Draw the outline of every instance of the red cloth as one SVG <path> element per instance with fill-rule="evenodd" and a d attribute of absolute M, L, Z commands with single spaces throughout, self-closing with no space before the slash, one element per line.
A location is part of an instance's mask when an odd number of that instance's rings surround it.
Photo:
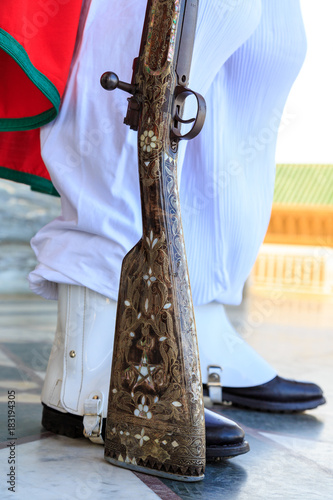
<path fill-rule="evenodd" d="M 81 10 L 82 0 L 7 0 L 0 3 L 0 131 L 0 167 L 36 175 L 50 179 L 40 155 L 39 126 L 52 120 L 58 112 L 61 98 L 64 92 L 72 59 Z"/>
<path fill-rule="evenodd" d="M 2 166 L 13 171 L 13 174 L 6 177 L 21 182 L 25 182 L 14 172 L 22 172 L 30 174 L 50 180 L 49 174 L 42 159 L 40 151 L 40 129 L 34 129 L 26 131 L 6 132 L 0 132 L 0 166 Z M 30 183 L 27 179 L 26 183 Z"/>

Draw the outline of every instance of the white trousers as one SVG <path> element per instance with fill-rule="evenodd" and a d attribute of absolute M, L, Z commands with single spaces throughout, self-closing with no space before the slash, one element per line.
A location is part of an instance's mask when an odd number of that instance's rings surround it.
<path fill-rule="evenodd" d="M 181 173 L 180 189 L 185 239 L 194 304 L 199 305 L 214 301 L 237 305 L 241 300 L 243 285 L 254 263 L 268 225 L 273 195 L 275 168 L 275 148 L 278 128 L 286 98 L 304 59 L 306 42 L 298 0 L 201 0 L 191 75 L 190 87 L 205 96 L 208 110 L 206 123 L 201 134 L 181 151 L 179 169 Z M 57 299 L 57 283 L 83 285 L 116 301 L 122 259 L 142 235 L 136 151 L 136 134 L 123 125 L 127 104 L 126 95 L 120 91 L 107 93 L 99 85 L 100 74 L 108 70 L 116 71 L 122 80 L 130 82 L 132 61 L 138 53 L 146 1 L 86 0 L 67 88 L 58 118 L 41 130 L 42 155 L 55 186 L 61 195 L 62 214 L 38 232 L 31 242 L 39 263 L 29 277 L 31 290 L 47 298 Z"/>

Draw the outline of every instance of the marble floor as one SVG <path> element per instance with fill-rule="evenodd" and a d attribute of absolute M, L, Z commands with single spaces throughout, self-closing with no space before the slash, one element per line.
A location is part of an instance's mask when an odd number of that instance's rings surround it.
<path fill-rule="evenodd" d="M 56 315 L 56 303 L 38 298 L 30 294 L 3 293 L 0 298 L 0 498 L 33 499 L 146 499 L 238 499 L 331 500 L 333 496 L 333 302 L 331 298 L 267 294 L 263 295 L 248 293 L 242 307 L 227 309 L 231 320 L 253 346 L 275 366 L 281 375 L 317 382 L 324 388 L 327 404 L 312 411 L 296 414 L 272 414 L 218 406 L 212 408 L 239 422 L 245 430 L 251 449 L 248 454 L 207 467 L 205 481 L 192 484 L 160 479 L 142 474 L 136 474 L 113 466 L 104 461 L 102 446 L 92 444 L 84 439 L 73 440 L 46 432 L 41 426 L 40 393 L 55 329 Z M 15 435 L 8 435 L 8 391 L 15 391 L 16 411 Z M 15 453 L 15 493 L 8 490 L 7 476 L 10 472 L 10 453 Z"/>

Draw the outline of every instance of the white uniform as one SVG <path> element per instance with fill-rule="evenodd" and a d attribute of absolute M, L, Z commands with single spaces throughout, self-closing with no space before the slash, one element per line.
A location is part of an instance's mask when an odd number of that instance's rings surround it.
<path fill-rule="evenodd" d="M 190 88 L 203 94 L 207 103 L 207 119 L 202 133 L 182 151 L 179 167 L 182 171 L 180 189 L 185 239 L 194 305 L 202 305 L 214 301 L 226 304 L 240 304 L 244 284 L 254 263 L 269 222 L 275 175 L 275 151 L 277 132 L 286 98 L 304 59 L 306 46 L 305 34 L 298 0 L 201 0 L 190 82 Z M 57 283 L 82 285 L 112 299 L 117 299 L 122 259 L 142 235 L 136 151 L 136 134 L 123 124 L 127 106 L 126 96 L 122 91 L 104 92 L 99 83 L 100 74 L 108 70 L 116 71 L 122 81 L 130 81 L 133 58 L 138 54 L 146 0 L 119 2 L 112 0 L 85 1 L 85 17 L 82 21 L 68 85 L 58 119 L 43 128 L 41 133 L 42 155 L 55 186 L 61 195 L 62 215 L 37 233 L 31 242 L 39 263 L 29 277 L 31 290 L 50 299 L 57 299 Z"/>

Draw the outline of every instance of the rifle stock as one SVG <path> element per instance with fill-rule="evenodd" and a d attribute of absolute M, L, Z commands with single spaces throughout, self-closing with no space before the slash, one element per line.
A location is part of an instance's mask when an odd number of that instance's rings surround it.
<path fill-rule="evenodd" d="M 138 131 L 138 151 L 143 230 L 143 237 L 124 258 L 121 272 L 105 444 L 105 459 L 113 464 L 139 471 L 180 480 L 195 481 L 203 478 L 205 466 L 205 427 L 201 377 L 194 316 L 181 220 L 177 182 L 177 151 L 180 138 L 179 124 L 184 96 L 177 102 L 177 97 L 188 90 L 183 88 L 189 76 L 176 74 L 182 30 L 185 22 L 185 8 L 197 8 L 197 2 L 182 0 L 149 0 L 139 57 L 136 61 L 132 84 L 112 84 L 132 93 L 125 122 Z M 200 99 L 199 108 L 205 106 Z"/>

